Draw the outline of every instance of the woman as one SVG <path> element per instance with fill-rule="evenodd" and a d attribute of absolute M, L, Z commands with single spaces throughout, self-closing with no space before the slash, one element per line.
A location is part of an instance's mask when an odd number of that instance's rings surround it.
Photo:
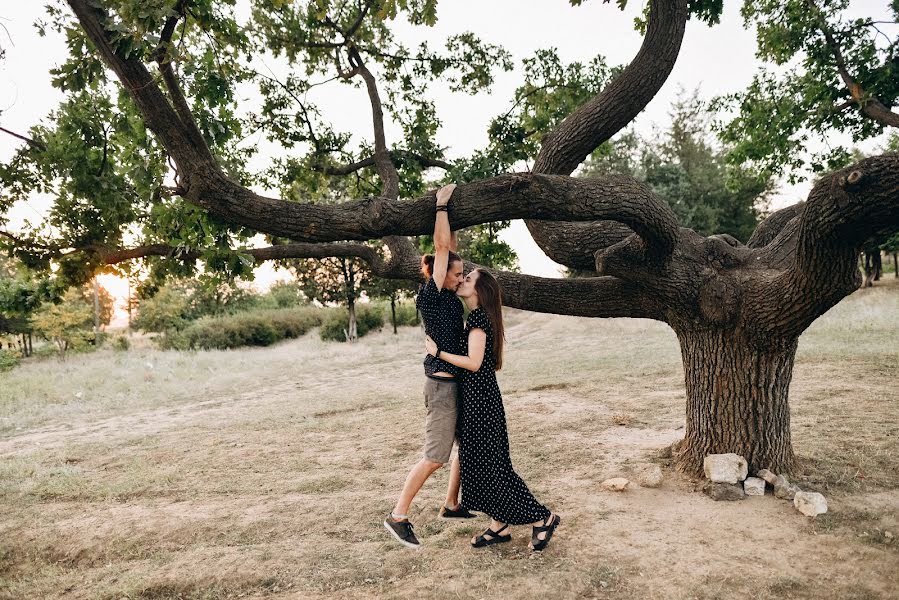
<path fill-rule="evenodd" d="M 427 350 L 433 356 L 465 370 L 462 380 L 459 408 L 459 453 L 462 487 L 462 504 L 470 510 L 484 512 L 493 519 L 491 525 L 471 542 L 475 548 L 511 541 L 512 535 L 504 532 L 510 525 L 531 524 L 533 528 L 530 546 L 532 550 L 544 550 L 561 520 L 536 500 L 520 477 L 514 471 L 510 460 L 507 430 L 502 399 L 494 372 L 502 367 L 503 342 L 502 301 L 499 283 L 487 270 L 475 269 L 467 275 L 457 292 L 471 311 L 466 322 L 462 354 L 443 352 L 429 336 L 426 341 Z"/>

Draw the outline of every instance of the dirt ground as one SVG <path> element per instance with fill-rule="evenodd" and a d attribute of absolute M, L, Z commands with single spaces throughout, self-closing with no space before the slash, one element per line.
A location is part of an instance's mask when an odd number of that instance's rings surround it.
<path fill-rule="evenodd" d="M 482 550 L 470 549 L 468 539 L 487 524 L 484 518 L 458 524 L 436 518 L 448 478 L 440 471 L 426 485 L 413 507 L 412 518 L 424 547 L 415 552 L 396 545 L 380 525 L 420 451 L 423 413 L 420 330 L 375 333 L 353 346 L 318 341 L 316 333 L 272 348 L 194 354 L 140 349 L 76 357 L 65 365 L 27 364 L 0 376 L 0 598 L 484 598 L 507 597 L 728 599 L 733 598 L 899 598 L 899 305 L 899 283 L 886 281 L 877 288 L 856 293 L 818 321 L 802 338 L 791 390 L 793 443 L 802 463 L 794 478 L 802 488 L 826 494 L 830 512 L 811 520 L 771 495 L 734 502 L 714 502 L 655 453 L 683 435 L 683 375 L 676 338 L 664 324 L 634 320 L 595 320 L 509 312 L 507 367 L 499 374 L 508 416 L 513 463 L 540 500 L 562 515 L 563 523 L 546 553 L 528 553 L 528 528 L 515 528 L 513 543 Z M 656 489 L 637 486 L 636 473 L 650 462 L 662 465 L 665 481 Z M 613 475 L 632 478 L 631 488 L 621 493 L 604 491 L 599 484 Z"/>

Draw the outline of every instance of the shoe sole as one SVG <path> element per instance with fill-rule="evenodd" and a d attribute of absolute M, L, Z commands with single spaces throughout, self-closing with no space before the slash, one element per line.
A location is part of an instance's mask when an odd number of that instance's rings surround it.
<path fill-rule="evenodd" d="M 411 549 L 420 549 L 421 544 L 413 544 L 399 537 L 399 536 L 389 525 L 386 521 L 383 524 L 385 528 L 398 542 L 407 547 Z"/>
<path fill-rule="evenodd" d="M 441 513 L 438 517 L 445 520 L 462 520 L 476 518 L 477 516 L 478 515 L 473 515 L 462 517 L 464 516 L 447 516 Z"/>

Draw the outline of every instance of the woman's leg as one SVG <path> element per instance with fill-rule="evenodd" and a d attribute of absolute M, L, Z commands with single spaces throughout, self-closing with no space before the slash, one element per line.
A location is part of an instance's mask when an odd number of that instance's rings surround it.
<path fill-rule="evenodd" d="M 490 532 L 501 532 L 506 528 L 507 524 L 492 518 L 488 531 L 486 531 L 481 534 L 475 536 L 471 539 L 471 543 L 475 544 L 480 536 L 484 536 L 488 540 L 499 536 Z M 506 537 L 512 534 L 509 533 L 505 533 L 498 537 Z"/>
<path fill-rule="evenodd" d="M 455 510 L 459 510 L 459 496 L 461 485 L 461 472 L 458 453 L 452 459 L 450 469 L 450 475 L 445 506 Z"/>

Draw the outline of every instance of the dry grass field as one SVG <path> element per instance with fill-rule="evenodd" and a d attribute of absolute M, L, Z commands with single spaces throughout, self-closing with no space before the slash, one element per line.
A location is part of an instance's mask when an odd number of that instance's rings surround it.
<path fill-rule="evenodd" d="M 436 518 L 447 475 L 441 471 L 427 483 L 411 512 L 425 548 L 413 552 L 393 543 L 380 524 L 420 450 L 423 415 L 420 330 L 375 333 L 354 346 L 319 341 L 316 333 L 271 348 L 220 352 L 162 352 L 138 344 L 130 351 L 76 355 L 63 365 L 51 360 L 26 364 L 0 376 L 0 598 L 134 599 L 171 598 L 737 598 L 866 599 L 899 598 L 899 284 L 891 276 L 878 287 L 857 292 L 823 317 L 802 337 L 791 392 L 793 442 L 802 462 L 797 483 L 827 495 L 831 511 L 812 521 L 771 496 L 717 504 L 653 453 L 683 435 L 684 389 L 679 350 L 673 332 L 661 323 L 630 320 L 595 320 L 510 312 L 507 367 L 500 375 L 509 422 L 513 462 L 537 496 L 565 518 L 546 553 L 528 554 L 528 528 L 515 528 L 513 543 L 483 550 L 470 549 L 468 539 L 487 522 L 453 523 Z M 609 476 L 630 476 L 650 462 L 661 462 L 666 477 L 660 489 L 633 487 L 624 493 L 604 492 L 598 484 Z"/>

